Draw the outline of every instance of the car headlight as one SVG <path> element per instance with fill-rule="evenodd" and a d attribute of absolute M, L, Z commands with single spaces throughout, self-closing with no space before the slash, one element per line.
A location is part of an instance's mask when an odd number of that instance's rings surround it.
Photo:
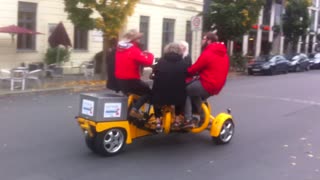
<path fill-rule="evenodd" d="M 289 64 L 292 66 L 293 66 L 297 64 L 297 61 L 294 61 Z"/>
<path fill-rule="evenodd" d="M 270 64 L 266 64 L 261 66 L 263 67 L 261 68 L 265 69 L 269 69 L 270 68 Z"/>

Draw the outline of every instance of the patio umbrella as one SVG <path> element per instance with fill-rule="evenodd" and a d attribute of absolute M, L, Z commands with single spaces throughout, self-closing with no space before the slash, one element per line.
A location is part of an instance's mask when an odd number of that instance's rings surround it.
<path fill-rule="evenodd" d="M 60 45 L 62 45 L 66 47 L 71 46 L 71 42 L 64 26 L 62 22 L 60 22 L 50 36 L 48 40 L 51 47 L 56 47 Z"/>
<path fill-rule="evenodd" d="M 71 43 L 70 39 L 62 22 L 60 22 L 50 36 L 48 40 L 50 46 L 54 48 L 60 46 L 58 45 L 62 45 L 66 47 L 71 46 L 72 46 Z M 57 59 L 56 57 L 56 62 L 59 62 L 60 50 L 58 47 Z"/>
<path fill-rule="evenodd" d="M 18 34 L 41 34 L 41 33 L 21 27 L 14 25 L 9 25 L 11 26 L 0 27 L 0 33 Z"/>

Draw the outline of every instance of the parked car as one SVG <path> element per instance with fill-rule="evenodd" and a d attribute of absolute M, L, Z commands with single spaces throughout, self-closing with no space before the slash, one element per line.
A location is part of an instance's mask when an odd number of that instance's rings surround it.
<path fill-rule="evenodd" d="M 310 65 L 311 69 L 320 69 L 320 53 L 316 53 L 312 59 L 310 60 L 311 64 Z"/>
<path fill-rule="evenodd" d="M 249 64 L 248 63 L 247 69 L 248 67 L 248 74 L 251 75 L 256 74 L 254 73 L 259 73 L 272 75 L 278 73 L 287 73 L 289 70 L 289 62 L 284 56 L 280 55 L 263 55 L 265 56 L 260 56 L 254 61 Z"/>
<path fill-rule="evenodd" d="M 307 55 L 302 53 L 300 54 L 298 54 L 293 57 L 294 58 L 288 59 L 290 62 L 289 67 L 289 71 L 298 72 L 304 71 L 308 71 L 310 68 L 310 64 L 311 64 L 309 59 Z"/>

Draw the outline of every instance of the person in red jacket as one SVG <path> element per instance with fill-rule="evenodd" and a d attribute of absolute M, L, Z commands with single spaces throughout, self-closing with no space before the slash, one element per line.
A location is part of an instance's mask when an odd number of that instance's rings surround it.
<path fill-rule="evenodd" d="M 209 32 L 203 37 L 202 42 L 202 52 L 200 56 L 197 60 L 192 66 L 188 68 L 188 75 L 198 75 L 199 78 L 191 82 L 187 87 L 187 97 L 185 107 L 185 127 L 194 127 L 194 122 L 192 116 L 192 102 L 194 103 L 196 108 L 197 108 L 197 112 L 200 112 L 202 99 L 205 99 L 213 95 L 217 95 L 221 91 L 224 86 L 226 81 L 229 68 L 229 58 L 227 54 L 227 49 L 223 42 L 218 42 L 218 37 L 215 33 Z"/>
<path fill-rule="evenodd" d="M 117 48 L 115 56 L 116 61 L 115 64 L 115 76 L 120 89 L 124 94 L 131 93 L 136 94 L 140 96 L 140 97 L 135 104 L 133 104 L 132 108 L 129 115 L 142 120 L 143 116 L 139 111 L 140 107 L 145 103 L 151 98 L 151 89 L 147 83 L 143 82 L 140 78 L 141 74 L 140 73 L 140 66 L 151 66 L 153 63 L 154 55 L 148 52 L 142 52 L 139 47 L 140 40 L 143 35 L 136 30 L 131 28 L 124 36 L 124 39 L 119 42 Z"/>

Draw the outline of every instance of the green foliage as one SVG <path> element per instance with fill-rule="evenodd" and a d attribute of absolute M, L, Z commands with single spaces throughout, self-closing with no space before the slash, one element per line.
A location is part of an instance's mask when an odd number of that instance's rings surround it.
<path fill-rule="evenodd" d="M 257 23 L 257 19 L 260 11 L 266 0 L 212 0 L 209 12 L 210 13 L 204 14 L 204 30 L 217 30 L 219 35 L 220 39 L 225 40 L 237 40 L 250 30 L 252 26 Z"/>
<path fill-rule="evenodd" d="M 244 56 L 240 53 L 235 53 L 234 55 L 230 57 L 230 64 L 231 70 L 243 72 L 246 70 L 246 66 L 248 61 L 248 58 Z"/>
<path fill-rule="evenodd" d="M 293 42 L 299 41 L 298 40 L 299 36 L 304 35 L 306 34 L 307 30 L 308 27 L 310 23 L 310 19 L 308 11 L 308 7 L 310 6 L 310 1 L 308 0 L 287 0 L 287 3 L 285 15 L 283 17 L 283 30 L 284 34 L 288 41 Z"/>
<path fill-rule="evenodd" d="M 54 48 L 48 48 L 46 53 L 45 56 L 45 60 L 46 64 L 50 64 L 57 63 L 65 62 L 69 61 L 71 52 L 70 54 L 70 52 L 69 49 L 61 47 L 58 47 Z"/>
<path fill-rule="evenodd" d="M 65 11 L 68 12 L 68 18 L 76 25 L 83 28 L 89 29 L 93 29 L 95 28 L 104 32 L 106 38 L 110 39 L 117 38 L 119 33 L 123 26 L 126 22 L 128 16 L 132 15 L 134 8 L 136 4 L 139 0 L 64 0 L 65 4 Z"/>

